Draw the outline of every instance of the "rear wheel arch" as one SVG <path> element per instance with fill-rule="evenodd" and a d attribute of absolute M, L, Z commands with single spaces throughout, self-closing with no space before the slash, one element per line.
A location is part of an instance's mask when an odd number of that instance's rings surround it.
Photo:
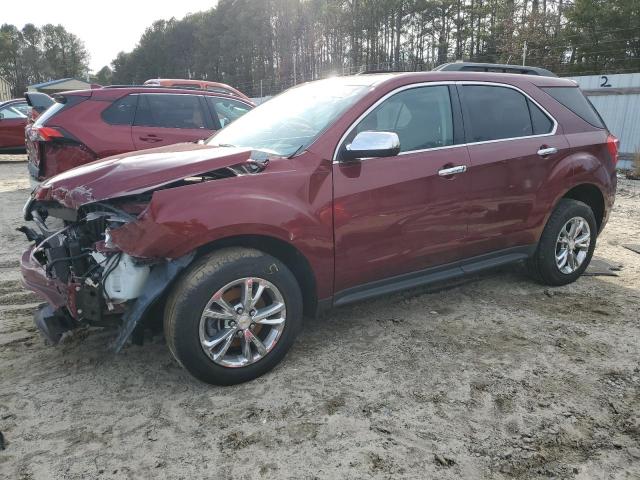
<path fill-rule="evenodd" d="M 598 229 L 600 231 L 605 214 L 605 203 L 604 196 L 600 188 L 594 184 L 590 183 L 584 183 L 573 187 L 564 194 L 556 203 L 554 210 L 561 199 L 569 199 L 581 201 L 590 207 L 594 215 Z"/>
<path fill-rule="evenodd" d="M 254 249 L 270 255 L 284 263 L 294 275 L 299 285 L 303 298 L 304 315 L 312 317 L 316 315 L 318 305 L 316 276 L 308 260 L 301 251 L 291 244 L 278 238 L 265 235 L 239 235 L 220 239 L 199 247 L 196 258 L 206 255 L 221 248 L 236 247 L 241 247 Z"/>

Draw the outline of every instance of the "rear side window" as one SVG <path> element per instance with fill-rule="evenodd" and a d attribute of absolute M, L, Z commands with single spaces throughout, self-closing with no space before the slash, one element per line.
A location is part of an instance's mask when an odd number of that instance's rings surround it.
<path fill-rule="evenodd" d="M 600 128 L 606 128 L 604 123 L 595 109 L 588 100 L 577 87 L 542 87 L 541 89 L 550 95 L 556 100 L 584 120 L 594 126 Z"/>
<path fill-rule="evenodd" d="M 136 109 L 138 99 L 138 95 L 128 95 L 117 100 L 102 112 L 102 117 L 105 122 L 114 125 L 132 125 Z"/>
<path fill-rule="evenodd" d="M 463 94 L 463 107 L 465 111 L 465 127 L 471 142 L 477 142 L 528 136 L 533 135 L 533 130 L 526 97 L 515 90 L 506 87 L 471 85 L 462 86 Z"/>
<path fill-rule="evenodd" d="M 251 110 L 251 107 L 241 102 L 209 96 L 206 97 L 206 98 L 213 115 L 217 117 L 222 128 L 237 119 Z"/>
<path fill-rule="evenodd" d="M 206 129 L 205 116 L 199 97 L 195 95 L 168 94 L 140 94 L 134 124 L 137 126 L 145 126 L 167 128 L 196 129 Z"/>

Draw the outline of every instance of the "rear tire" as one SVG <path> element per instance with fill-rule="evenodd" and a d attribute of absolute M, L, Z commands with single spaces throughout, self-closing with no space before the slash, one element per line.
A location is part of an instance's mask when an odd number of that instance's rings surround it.
<path fill-rule="evenodd" d="M 594 214 L 590 207 L 582 202 L 570 199 L 562 199 L 552 213 L 544 229 L 535 253 L 527 262 L 528 271 L 532 277 L 542 284 L 553 286 L 560 286 L 574 282 L 586 269 L 590 262 L 596 245 L 597 233 L 597 225 Z"/>
<path fill-rule="evenodd" d="M 301 327 L 303 306 L 301 291 L 293 274 L 284 264 L 275 258 L 257 250 L 245 248 L 225 248 L 198 259 L 176 284 L 167 302 L 164 318 L 164 330 L 169 349 L 178 362 L 194 376 L 208 384 L 231 385 L 254 379 L 274 368 L 285 356 Z M 268 308 L 278 311 L 262 319 Z"/>

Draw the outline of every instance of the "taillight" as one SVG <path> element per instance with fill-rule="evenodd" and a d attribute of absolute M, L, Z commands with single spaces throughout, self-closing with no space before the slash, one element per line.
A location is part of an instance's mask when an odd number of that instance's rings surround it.
<path fill-rule="evenodd" d="M 41 126 L 42 127 L 31 126 L 28 131 L 27 135 L 31 141 L 49 141 L 55 138 L 60 138 L 64 137 L 64 134 L 55 128 L 51 127 L 47 127 Z"/>
<path fill-rule="evenodd" d="M 615 135 L 609 134 L 607 138 L 607 147 L 612 161 L 614 165 L 617 165 L 618 160 L 619 140 Z"/>

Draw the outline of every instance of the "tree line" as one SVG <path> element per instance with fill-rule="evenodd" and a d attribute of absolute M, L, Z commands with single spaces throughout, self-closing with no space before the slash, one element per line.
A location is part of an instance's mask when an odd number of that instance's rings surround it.
<path fill-rule="evenodd" d="M 214 8 L 189 15 L 182 19 L 158 20 L 148 27 L 131 52 L 120 52 L 110 65 L 98 71 L 92 80 L 102 84 L 138 84 L 150 78 L 198 78 L 228 83 L 253 96 L 274 94 L 294 84 L 332 75 L 385 70 L 428 70 L 442 63 L 458 60 L 520 64 L 526 55 L 526 64 L 544 67 L 562 75 L 640 72 L 640 2 L 636 0 L 220 0 Z M 40 29 L 28 24 L 21 31 L 10 25 L 0 27 L 0 74 L 10 79 L 19 93 L 26 84 L 53 78 L 85 75 L 87 55 L 81 41 L 61 27 L 45 26 Z"/>
<path fill-rule="evenodd" d="M 200 78 L 229 83 L 252 95 L 275 93 L 296 83 L 335 74 L 354 73 L 370 70 L 428 70 L 441 63 L 458 60 L 521 64 L 525 54 L 527 64 L 545 67 L 561 75 L 612 73 L 640 71 L 640 2 L 634 0 L 220 0 L 217 6 L 208 11 L 192 14 L 181 20 L 158 21 L 149 26 L 132 52 L 121 52 L 112 63 L 111 82 L 124 84 L 135 83 L 155 77 Z"/>
<path fill-rule="evenodd" d="M 12 94 L 20 97 L 29 85 L 55 79 L 73 77 L 86 78 L 88 71 L 88 64 L 89 56 L 82 41 L 76 36 L 68 31 L 61 25 L 48 24 L 39 28 L 32 24 L 26 24 L 22 29 L 10 24 L 2 24 L 0 28 L 0 75 L 8 81 L 12 88 Z"/>

